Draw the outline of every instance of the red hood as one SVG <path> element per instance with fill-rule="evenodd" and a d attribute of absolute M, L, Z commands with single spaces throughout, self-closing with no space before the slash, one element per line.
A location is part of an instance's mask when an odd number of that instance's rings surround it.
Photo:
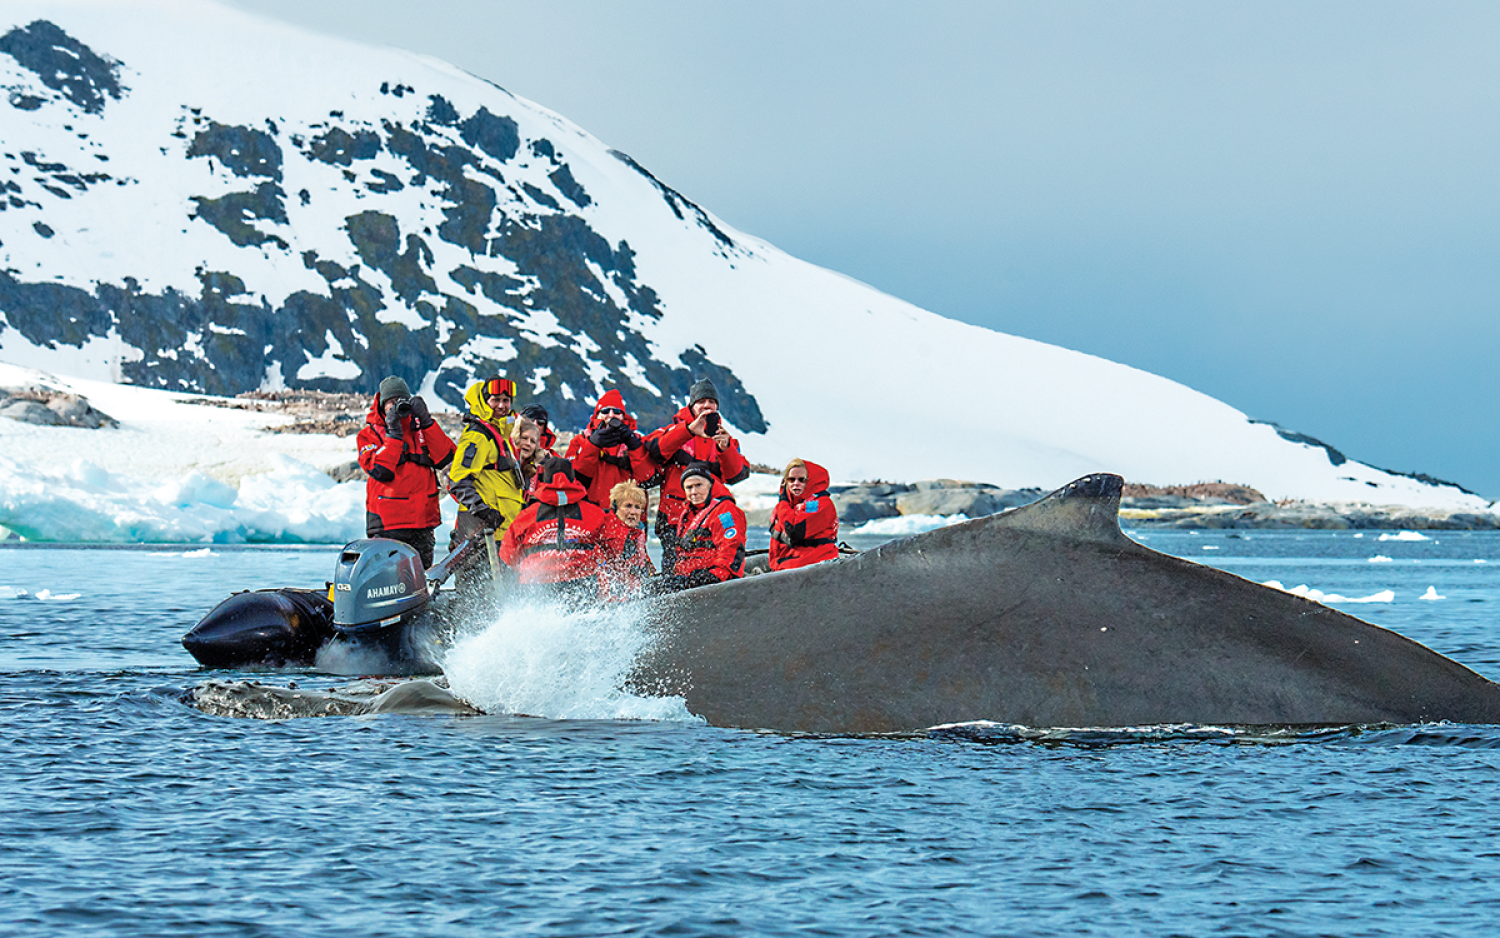
<path fill-rule="evenodd" d="M 830 477 L 828 471 L 823 467 L 810 461 L 802 460 L 808 475 L 808 481 L 804 489 L 803 497 L 793 502 L 786 491 L 784 482 L 781 489 L 781 499 L 798 505 L 807 498 L 825 493 L 829 487 Z"/>
<path fill-rule="evenodd" d="M 587 429 L 591 431 L 598 428 L 602 423 L 599 416 L 600 408 L 610 406 L 618 408 L 622 411 L 626 410 L 623 397 L 617 389 L 611 389 L 604 394 L 597 403 Z M 625 426 L 632 431 L 637 430 L 637 422 L 633 415 L 627 412 L 623 419 Z"/>
<path fill-rule="evenodd" d="M 540 481 L 534 487 L 530 495 L 538 501 L 553 506 L 576 505 L 585 500 L 587 492 L 583 485 L 562 472 L 557 472 L 548 480 Z"/>
<path fill-rule="evenodd" d="M 381 399 L 378 393 L 374 397 L 367 418 L 367 423 L 376 427 L 385 428 L 385 423 Z"/>

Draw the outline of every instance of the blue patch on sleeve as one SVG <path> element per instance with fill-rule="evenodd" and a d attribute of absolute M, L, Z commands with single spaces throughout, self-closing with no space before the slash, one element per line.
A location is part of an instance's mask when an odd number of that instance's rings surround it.
<path fill-rule="evenodd" d="M 727 511 L 720 514 L 719 519 L 721 526 L 727 529 L 732 529 L 734 526 L 734 522 L 733 515 Z"/>

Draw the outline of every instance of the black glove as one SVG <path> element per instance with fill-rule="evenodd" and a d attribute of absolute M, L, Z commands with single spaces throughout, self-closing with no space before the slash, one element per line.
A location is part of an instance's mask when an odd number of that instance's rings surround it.
<path fill-rule="evenodd" d="M 411 399 L 411 412 L 413 424 L 417 429 L 424 429 L 431 427 L 434 423 L 424 399 L 420 396 L 416 396 Z"/>
<path fill-rule="evenodd" d="M 628 439 L 630 432 L 618 419 L 612 419 L 590 434 L 589 440 L 592 444 L 601 449 L 617 446 Z"/>
<path fill-rule="evenodd" d="M 401 423 L 401 417 L 396 406 L 390 406 L 385 413 L 385 423 L 387 437 L 399 439 L 403 436 L 403 431 Z"/>
<path fill-rule="evenodd" d="M 496 509 L 486 507 L 474 510 L 475 518 L 491 531 L 498 530 L 505 525 L 505 516 Z"/>
<path fill-rule="evenodd" d="M 627 437 L 623 442 L 627 449 L 634 451 L 643 445 L 644 439 L 642 435 L 638 432 L 630 431 Z"/>

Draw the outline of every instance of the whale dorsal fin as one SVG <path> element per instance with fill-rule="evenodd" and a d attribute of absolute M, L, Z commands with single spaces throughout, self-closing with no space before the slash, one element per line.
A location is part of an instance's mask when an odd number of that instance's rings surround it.
<path fill-rule="evenodd" d="M 993 522 L 1010 528 L 1103 543 L 1116 543 L 1128 541 L 1119 526 L 1118 514 L 1123 480 L 1118 474 L 1096 473 L 1078 479 L 1035 502 L 997 516 Z"/>

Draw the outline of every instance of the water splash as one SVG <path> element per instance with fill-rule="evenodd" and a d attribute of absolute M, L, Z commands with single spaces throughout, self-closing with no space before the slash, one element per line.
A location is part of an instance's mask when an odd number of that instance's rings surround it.
<path fill-rule="evenodd" d="M 571 610 L 555 603 L 521 602 L 506 605 L 488 624 L 457 639 L 443 661 L 452 692 L 486 713 L 520 714 L 558 719 L 631 719 L 661 721 L 696 721 L 681 697 L 641 697 L 622 689 L 638 655 L 649 647 L 651 638 L 634 604 Z"/>

